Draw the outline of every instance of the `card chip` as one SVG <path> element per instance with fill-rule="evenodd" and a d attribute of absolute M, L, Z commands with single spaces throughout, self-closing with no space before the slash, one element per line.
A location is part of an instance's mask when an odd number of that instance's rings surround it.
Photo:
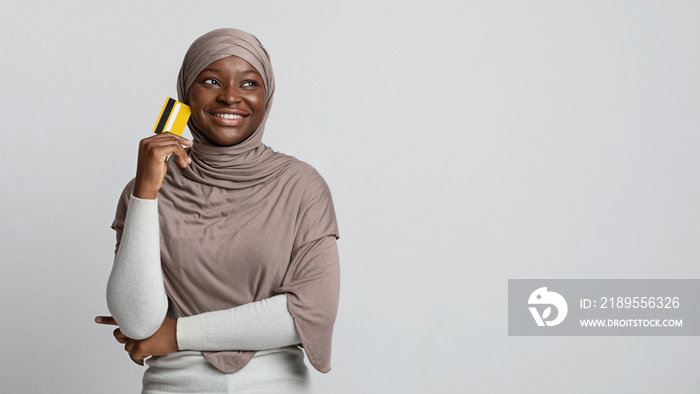
<path fill-rule="evenodd" d="M 182 135 L 182 133 L 191 113 L 190 107 L 172 98 L 167 98 L 155 126 L 153 132 L 157 134 L 168 132 L 178 135 Z"/>

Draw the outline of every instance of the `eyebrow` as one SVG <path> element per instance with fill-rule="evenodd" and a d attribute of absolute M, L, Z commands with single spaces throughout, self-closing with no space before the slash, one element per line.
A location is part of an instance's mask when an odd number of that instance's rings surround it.
<path fill-rule="evenodd" d="M 246 74 L 244 75 L 251 74 L 255 74 L 260 75 L 256 70 L 250 69 L 242 72 L 242 74 Z M 222 72 L 218 69 L 210 68 L 206 68 L 201 72 L 207 71 L 215 73 L 219 73 Z"/>

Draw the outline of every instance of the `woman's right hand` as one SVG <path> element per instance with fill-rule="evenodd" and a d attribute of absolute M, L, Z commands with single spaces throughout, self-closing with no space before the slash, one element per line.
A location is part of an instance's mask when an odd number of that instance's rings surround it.
<path fill-rule="evenodd" d="M 143 199 L 155 199 L 158 191 L 160 189 L 167 170 L 167 158 L 170 154 L 174 154 L 177 158 L 179 165 L 184 169 L 191 161 L 182 145 L 191 146 L 192 141 L 177 135 L 167 132 L 143 139 L 139 144 L 138 160 L 134 190 L 133 195 L 138 198 Z"/>

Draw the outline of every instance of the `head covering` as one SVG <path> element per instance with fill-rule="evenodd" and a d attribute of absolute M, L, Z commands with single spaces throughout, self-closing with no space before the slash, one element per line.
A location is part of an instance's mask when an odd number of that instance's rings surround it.
<path fill-rule="evenodd" d="M 161 257 L 166 293 L 185 316 L 226 309 L 286 293 L 289 309 L 310 362 L 318 371 L 327 372 L 330 368 L 331 335 L 337 309 L 339 280 L 338 258 L 335 242 L 338 232 L 332 199 L 326 183 L 312 167 L 290 156 L 275 152 L 262 143 L 262 135 L 274 94 L 274 79 L 268 53 L 254 36 L 236 29 L 217 29 L 198 38 L 187 51 L 178 78 L 178 98 L 187 104 L 189 90 L 196 76 L 212 62 L 228 56 L 238 56 L 254 66 L 264 80 L 267 104 L 264 119 L 251 136 L 237 145 L 226 147 L 212 146 L 190 120 L 189 126 L 195 139 L 189 153 L 193 162 L 182 170 L 175 160 L 168 160 L 168 169 L 158 194 L 161 240 Z M 206 358 L 219 370 L 230 373 L 240 370 L 253 356 L 255 352 L 233 351 L 203 352 Z M 117 232 L 117 248 L 134 184 L 133 180 L 124 190 L 113 226 Z"/>
<path fill-rule="evenodd" d="M 240 153 L 257 147 L 261 143 L 265 123 L 269 113 L 275 88 L 273 71 L 269 56 L 267 52 L 256 37 L 243 31 L 230 28 L 224 28 L 211 31 L 194 41 L 186 54 L 177 81 L 178 100 L 189 105 L 189 91 L 199 73 L 212 63 L 225 57 L 234 56 L 241 58 L 253 66 L 261 74 L 264 84 L 266 99 L 266 106 L 265 115 L 260 125 L 251 136 L 241 143 L 227 149 L 225 153 Z M 188 126 L 195 140 L 202 145 L 210 145 L 190 119 Z"/>
<path fill-rule="evenodd" d="M 256 69 L 262 77 L 265 90 L 266 101 L 265 114 L 260 124 L 249 137 L 240 143 L 229 147 L 212 146 L 203 134 L 196 126 L 191 117 L 188 123 L 194 141 L 190 155 L 196 166 L 189 166 L 185 176 L 195 181 L 226 188 L 248 187 L 250 182 L 263 181 L 285 163 L 278 157 L 271 160 L 271 150 L 262 143 L 262 137 L 273 99 L 275 83 L 272 67 L 268 53 L 255 36 L 237 29 L 221 28 L 210 32 L 200 37 L 192 43 L 185 56 L 177 80 L 178 100 L 189 105 L 189 91 L 199 73 L 212 63 L 228 56 L 236 56 L 246 61 Z"/>

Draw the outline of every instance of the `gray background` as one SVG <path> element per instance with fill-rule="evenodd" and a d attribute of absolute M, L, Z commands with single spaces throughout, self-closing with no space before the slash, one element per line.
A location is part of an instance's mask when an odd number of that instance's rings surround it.
<path fill-rule="evenodd" d="M 697 392 L 700 388 L 700 342 L 697 337 L 507 337 L 507 278 L 699 278 L 700 186 L 698 181 L 700 100 L 700 4 L 693 1 L 602 1 L 384 2 L 228 1 L 4 2 L 0 16 L 0 112 L 2 139 L 0 182 L 0 335 L 0 393 L 137 393 L 142 372 L 111 337 L 111 328 L 94 325 L 93 316 L 107 312 L 103 294 L 115 245 L 111 224 L 119 192 L 135 172 L 137 142 L 150 133 L 165 96 L 175 95 L 175 80 L 183 54 L 194 38 L 216 27 L 233 26 L 255 33 L 271 53 L 278 87 L 264 142 L 315 165 L 332 188 L 341 228 L 342 294 L 334 341 L 332 373 L 311 373 L 319 392 L 348 393 L 526 392 Z"/>

